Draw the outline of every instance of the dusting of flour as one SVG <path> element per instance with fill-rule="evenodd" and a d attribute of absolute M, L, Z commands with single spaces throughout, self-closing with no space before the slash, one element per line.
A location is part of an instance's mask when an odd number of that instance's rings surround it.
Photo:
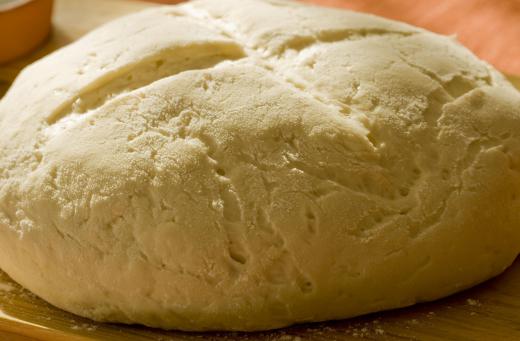
<path fill-rule="evenodd" d="M 0 282 L 0 292 L 9 292 L 13 290 L 14 290 L 14 288 L 12 284 Z"/>

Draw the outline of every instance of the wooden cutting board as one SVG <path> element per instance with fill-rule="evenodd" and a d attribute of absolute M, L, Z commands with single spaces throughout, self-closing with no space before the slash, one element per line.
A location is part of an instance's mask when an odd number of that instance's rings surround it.
<path fill-rule="evenodd" d="M 25 340 L 73 341 L 104 340 L 160 340 L 164 341 L 193 340 L 271 340 L 275 341 L 336 340 L 520 340 L 520 258 L 504 274 L 477 287 L 439 301 L 343 321 L 301 325 L 275 331 L 259 333 L 195 333 L 167 332 L 143 327 L 96 323 L 67 313 L 49 305 L 16 284 L 0 271 L 0 340 L 18 341 Z M 118 16 L 151 6 L 147 3 L 119 0 L 56 0 L 54 33 L 48 42 L 38 51 L 29 56 L 11 64 L 0 66 L 0 97 L 22 67 L 55 49 L 76 39 L 93 28 Z M 512 81 L 520 88 L 520 77 L 511 77 Z"/>

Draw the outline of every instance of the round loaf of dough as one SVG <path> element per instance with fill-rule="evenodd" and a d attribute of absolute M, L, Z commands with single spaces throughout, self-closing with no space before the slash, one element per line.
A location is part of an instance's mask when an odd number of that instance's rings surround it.
<path fill-rule="evenodd" d="M 496 71 L 450 38 L 378 17 L 281 1 L 203 0 L 177 6 L 155 8 L 111 22 L 25 69 L 0 104 L 0 265 L 13 279 L 55 306 L 92 319 L 188 330 L 262 330 L 302 322 L 344 318 L 436 299 L 471 286 L 497 274 L 510 265 L 520 250 L 520 94 Z"/>

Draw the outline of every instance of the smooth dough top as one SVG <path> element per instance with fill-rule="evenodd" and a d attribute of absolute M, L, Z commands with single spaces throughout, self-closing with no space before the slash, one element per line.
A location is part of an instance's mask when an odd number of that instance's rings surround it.
<path fill-rule="evenodd" d="M 368 15 L 304 5 L 286 1 L 204 0 L 181 5 L 155 8 L 111 22 L 26 68 L 0 103 L 0 267 L 18 282 L 57 307 L 94 319 L 190 330 L 253 330 L 275 328 L 298 322 L 343 318 L 439 298 L 497 275 L 512 262 L 520 250 L 520 94 L 496 71 L 449 37 L 440 36 L 408 25 Z"/>

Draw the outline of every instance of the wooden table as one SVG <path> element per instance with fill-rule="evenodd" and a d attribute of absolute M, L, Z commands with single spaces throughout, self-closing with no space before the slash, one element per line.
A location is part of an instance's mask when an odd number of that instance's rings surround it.
<path fill-rule="evenodd" d="M 168 332 L 141 327 L 95 323 L 54 308 L 12 282 L 4 273 L 0 272 L 0 340 L 20 341 L 25 340 L 73 341 L 80 340 L 173 340 L 271 340 L 275 341 L 338 340 L 520 340 L 520 258 L 510 269 L 500 276 L 477 287 L 439 301 L 343 321 L 302 325 L 271 332 L 257 333 L 212 333 L 208 334 Z M 0 67 L 0 96 L 3 87 L 4 91 L 24 65 L 77 38 L 92 28 L 117 16 L 151 6 L 151 4 L 119 0 L 56 0 L 54 33 L 50 39 L 39 51 L 19 61 Z M 520 78 L 511 78 L 514 83 L 520 88 Z"/>

